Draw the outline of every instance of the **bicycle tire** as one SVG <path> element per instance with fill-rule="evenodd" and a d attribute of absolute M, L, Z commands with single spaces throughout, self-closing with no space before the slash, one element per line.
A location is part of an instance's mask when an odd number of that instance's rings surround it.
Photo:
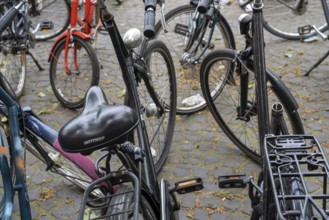
<path fill-rule="evenodd" d="M 315 25 L 322 32 L 328 30 L 328 26 L 325 17 L 324 10 L 323 12 L 321 1 L 312 1 L 308 0 L 305 11 L 301 10 L 299 11 L 292 9 L 295 5 L 297 1 L 295 0 L 281 0 L 282 4 L 277 0 L 264 0 L 263 17 L 263 24 L 264 28 L 272 34 L 276 36 L 284 39 L 293 40 L 301 40 L 309 38 L 318 34 L 313 30 L 308 34 L 300 36 L 298 32 L 298 27 L 302 26 L 311 25 Z M 286 3 L 289 7 L 285 6 Z M 327 0 L 327 5 L 329 2 Z M 285 22 L 288 20 L 290 22 Z"/>
<path fill-rule="evenodd" d="M 2 75 L 0 78 L 0 86 L 13 98 L 19 98 L 22 94 L 24 90 L 25 86 L 26 78 L 26 48 L 21 48 L 22 46 L 18 39 L 14 38 L 15 32 L 12 26 L 9 26 L 4 32 L 1 36 L 13 36 L 9 39 L 3 40 L 2 39 L 0 49 L 1 47 L 0 58 L 0 71 Z M 11 7 L 6 3 L 1 1 L 0 6 L 0 16 L 4 14 Z"/>
<path fill-rule="evenodd" d="M 89 42 L 77 36 L 74 36 L 69 46 L 68 61 L 68 65 L 71 73 L 67 74 L 65 69 L 64 58 L 66 38 L 64 38 L 57 43 L 50 59 L 50 82 L 54 93 L 59 102 L 65 107 L 72 109 L 77 109 L 83 107 L 85 94 L 91 86 L 98 85 L 100 74 L 100 65 L 96 54 Z M 77 59 L 75 62 L 74 53 L 77 53 Z M 74 52 L 76 48 L 78 51 Z"/>
<path fill-rule="evenodd" d="M 254 74 L 250 74 L 248 88 L 248 97 L 249 109 L 248 114 L 243 117 L 238 118 L 238 113 L 240 94 L 240 81 L 239 74 L 235 74 L 235 66 L 239 61 L 234 50 L 226 49 L 222 49 L 213 52 L 206 56 L 201 66 L 201 86 L 210 111 L 217 123 L 223 131 L 239 149 L 256 162 L 261 163 L 258 127 L 257 110 L 255 92 L 255 83 Z M 288 100 L 281 99 L 277 94 L 285 94 L 288 92 L 280 87 L 273 88 L 269 85 L 268 98 L 269 107 L 272 103 L 279 102 L 284 106 L 284 118 L 291 124 L 287 124 L 290 133 L 295 134 L 299 134 L 303 133 L 303 126 L 299 115 L 296 109 L 292 110 L 290 106 L 294 105 Z M 215 71 L 211 71 L 215 63 L 217 68 Z M 253 65 L 249 67 L 248 72 L 252 72 Z M 214 79 L 210 78 L 214 72 Z M 229 103 L 232 98 L 233 102 Z"/>
<path fill-rule="evenodd" d="M 122 220 L 133 219 L 133 218 L 132 214 L 127 216 L 127 211 L 132 209 L 131 208 L 134 204 L 133 192 L 130 191 L 134 191 L 133 190 L 132 186 L 125 184 L 121 184 L 117 193 L 118 194 L 123 194 L 120 196 L 115 196 L 110 202 L 110 207 L 116 207 L 111 209 L 108 214 L 108 216 L 110 215 L 111 216 L 110 220 Z M 146 213 L 140 213 L 140 215 L 138 219 L 151 220 L 156 220 L 160 218 L 155 214 L 159 212 L 154 210 L 149 201 L 142 193 L 140 197 L 140 205 L 143 206 L 146 211 Z"/>
<path fill-rule="evenodd" d="M 38 24 L 44 24 L 53 25 L 53 29 L 40 29 L 33 33 L 36 40 L 40 41 L 44 41 L 58 36 L 64 32 L 68 28 L 70 20 L 70 6 L 69 1 L 65 0 L 34 0 L 36 9 L 35 13 L 31 8 L 28 14 L 29 18 L 32 22 L 31 27 L 33 29 L 37 28 Z M 56 13 L 57 19 L 50 19 L 48 15 Z"/>
<path fill-rule="evenodd" d="M 137 89 L 142 107 L 143 117 L 151 149 L 156 172 L 159 173 L 164 164 L 170 149 L 174 132 L 176 110 L 176 80 L 173 62 L 168 49 L 164 43 L 158 40 L 150 40 L 142 56 L 146 63 L 147 74 L 148 82 L 151 83 L 153 90 L 152 92 L 144 79 L 137 88 Z M 165 109 L 164 114 L 160 114 L 151 96 L 156 96 L 157 98 Z M 125 103 L 130 103 L 128 94 L 126 94 Z"/>
<path fill-rule="evenodd" d="M 166 24 L 169 33 L 163 33 L 163 28 L 160 21 L 157 23 L 155 29 L 155 34 L 156 38 L 164 42 L 170 50 L 174 63 L 177 81 L 177 114 L 192 114 L 202 110 L 206 107 L 206 103 L 202 96 L 201 85 L 200 87 L 199 76 L 200 63 L 193 65 L 191 65 L 185 70 L 180 62 L 181 57 L 185 53 L 184 48 L 185 36 L 175 33 L 175 28 L 177 24 L 180 24 L 188 26 L 188 22 L 190 18 L 196 10 L 196 7 L 191 5 L 183 5 L 172 10 L 165 15 Z M 226 19 L 221 15 L 214 31 L 211 42 L 213 48 L 209 49 L 205 52 L 204 56 L 215 48 L 230 48 L 235 49 L 235 42 L 233 33 Z M 205 36 L 208 36 L 210 32 L 210 28 L 206 28 Z M 199 48 L 196 55 L 200 55 L 201 48 Z M 193 102 L 188 103 L 188 99 Z"/>

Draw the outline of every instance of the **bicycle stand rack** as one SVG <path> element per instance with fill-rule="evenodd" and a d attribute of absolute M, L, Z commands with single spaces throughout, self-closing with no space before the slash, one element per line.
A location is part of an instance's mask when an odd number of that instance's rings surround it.
<path fill-rule="evenodd" d="M 328 162 L 321 146 L 314 136 L 309 136 L 304 135 L 300 136 L 270 136 L 265 138 L 265 153 L 269 176 L 274 198 L 280 219 L 308 219 L 329 219 L 329 167 Z"/>

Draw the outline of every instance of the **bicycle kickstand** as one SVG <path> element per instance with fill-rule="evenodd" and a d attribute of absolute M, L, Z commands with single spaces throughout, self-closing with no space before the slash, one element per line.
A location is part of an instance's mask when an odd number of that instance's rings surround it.
<path fill-rule="evenodd" d="M 27 55 L 31 55 L 30 56 L 33 60 L 37 67 L 38 67 L 39 71 L 45 70 L 44 66 L 41 64 L 35 53 L 34 53 L 29 50 L 27 50 Z"/>
<path fill-rule="evenodd" d="M 308 71 L 303 74 L 303 76 L 309 76 L 309 75 L 313 69 L 314 69 L 322 63 L 329 55 L 329 49 L 328 52 L 321 57 Z"/>

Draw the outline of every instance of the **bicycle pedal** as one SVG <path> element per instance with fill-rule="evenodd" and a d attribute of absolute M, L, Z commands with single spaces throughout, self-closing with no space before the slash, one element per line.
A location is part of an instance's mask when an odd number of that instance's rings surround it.
<path fill-rule="evenodd" d="M 219 188 L 245 188 L 247 184 L 245 180 L 246 179 L 244 174 L 240 175 L 233 175 L 219 176 L 218 179 L 218 184 Z"/>
<path fill-rule="evenodd" d="M 313 28 L 311 25 L 304 25 L 306 26 L 302 26 L 298 27 L 298 32 L 300 36 L 306 35 L 310 33 L 311 33 L 311 32 Z"/>
<path fill-rule="evenodd" d="M 186 36 L 186 35 L 188 31 L 188 27 L 187 25 L 179 24 L 179 23 L 175 25 L 175 27 L 174 32 L 181 35 Z"/>
<path fill-rule="evenodd" d="M 184 194 L 196 191 L 202 190 L 204 187 L 203 188 L 203 183 L 201 178 L 195 178 L 191 179 L 185 180 L 178 182 L 175 183 L 175 187 L 174 191 L 175 191 L 180 194 Z"/>
<path fill-rule="evenodd" d="M 54 23 L 50 21 L 46 22 L 41 22 L 40 26 L 40 30 L 50 30 L 54 28 Z"/>

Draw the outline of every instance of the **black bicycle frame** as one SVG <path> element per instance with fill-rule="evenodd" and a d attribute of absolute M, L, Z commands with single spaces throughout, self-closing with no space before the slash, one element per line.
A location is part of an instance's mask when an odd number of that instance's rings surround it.
<path fill-rule="evenodd" d="M 263 161 L 262 162 L 262 167 L 264 172 L 264 187 L 263 191 L 264 207 L 264 214 L 263 219 L 269 219 L 269 204 L 266 200 L 271 196 L 271 192 L 269 191 L 268 184 L 269 181 L 267 177 L 267 169 L 264 154 L 265 149 L 264 142 L 265 137 L 269 132 L 269 112 L 268 103 L 267 84 L 265 60 L 264 41 L 264 37 L 262 21 L 262 14 L 263 4 L 262 0 L 255 0 L 253 7 L 252 27 L 253 35 L 253 42 L 252 42 L 254 61 L 254 67 L 257 85 L 256 84 L 257 102 L 257 112 L 258 116 L 259 136 L 260 150 Z"/>
<path fill-rule="evenodd" d="M 138 95 L 136 88 L 137 87 L 136 82 L 133 63 L 133 59 L 132 55 L 125 45 L 117 27 L 113 15 L 103 16 L 106 18 L 102 21 L 107 25 L 105 27 L 109 34 L 121 69 L 125 85 L 127 89 L 127 93 L 131 102 L 131 106 L 130 107 L 134 108 L 138 115 L 141 116 L 142 115 L 141 108 Z M 160 193 L 151 152 L 151 150 L 146 132 L 144 132 L 146 129 L 144 121 L 142 117 L 140 118 L 142 119 L 137 127 L 137 132 L 139 139 L 139 145 L 145 152 L 144 162 L 143 164 L 145 181 L 144 181 L 150 191 L 150 192 L 156 201 L 160 202 Z"/>

